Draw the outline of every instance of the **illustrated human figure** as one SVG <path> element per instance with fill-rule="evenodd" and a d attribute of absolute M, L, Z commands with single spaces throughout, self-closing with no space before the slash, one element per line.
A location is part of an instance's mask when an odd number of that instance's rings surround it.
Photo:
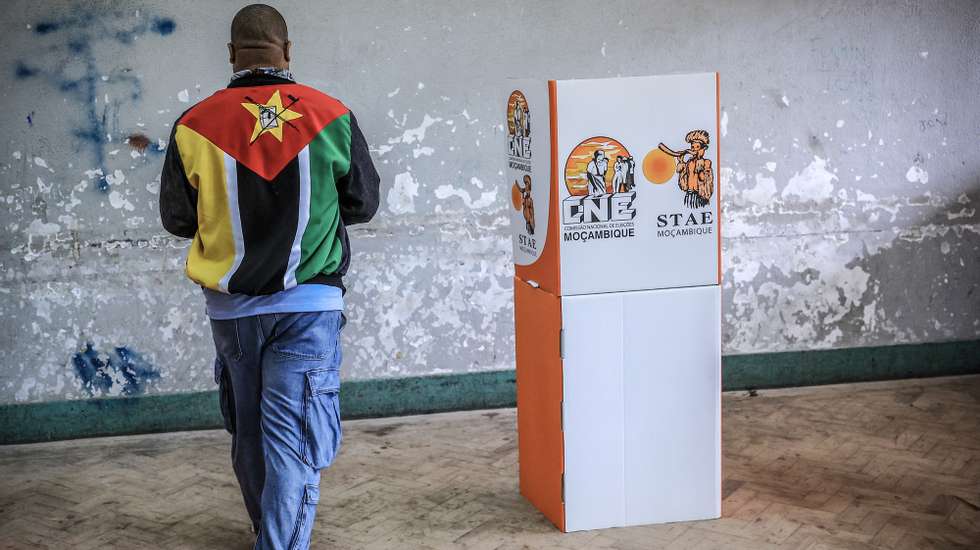
<path fill-rule="evenodd" d="M 593 155 L 593 159 L 588 163 L 586 175 L 589 183 L 589 195 L 597 195 L 606 194 L 607 192 L 605 181 L 605 176 L 608 166 L 608 160 L 605 156 L 604 152 L 600 150 L 596 150 Z"/>
<path fill-rule="evenodd" d="M 627 192 L 635 188 L 635 162 L 634 157 L 630 156 L 625 160 L 627 167 L 626 172 L 625 191 Z"/>
<path fill-rule="evenodd" d="M 707 205 L 713 193 L 713 172 L 711 160 L 703 158 L 710 142 L 708 131 L 694 130 L 686 133 L 685 140 L 691 145 L 688 149 L 678 152 L 672 150 L 662 143 L 658 147 L 666 153 L 679 159 L 676 169 L 678 176 L 678 186 L 685 194 L 684 203 L 691 208 L 700 208 Z"/>
<path fill-rule="evenodd" d="M 628 164 L 623 156 L 617 156 L 617 159 L 614 165 L 614 171 L 613 186 L 614 192 L 620 193 L 626 191 L 626 180 L 628 168 Z"/>
<path fill-rule="evenodd" d="M 515 105 L 513 115 L 513 119 L 515 130 L 515 136 L 522 137 L 526 136 L 525 129 L 525 120 L 526 114 L 520 102 L 515 101 Z"/>
<path fill-rule="evenodd" d="M 522 211 L 525 221 L 528 234 L 533 235 L 535 230 L 534 213 L 534 208 L 533 199 L 531 195 L 532 181 L 530 175 L 524 175 L 523 179 L 524 185 L 522 186 L 516 183 L 521 194 Z"/>

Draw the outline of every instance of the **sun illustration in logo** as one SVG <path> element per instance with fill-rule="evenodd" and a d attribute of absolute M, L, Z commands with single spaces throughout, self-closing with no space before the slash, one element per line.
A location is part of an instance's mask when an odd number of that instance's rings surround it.
<path fill-rule="evenodd" d="M 522 207 L 522 193 L 518 186 L 517 180 L 516 179 L 512 185 L 511 192 L 511 199 L 513 208 L 517 211 L 521 211 Z"/>
<path fill-rule="evenodd" d="M 507 107 L 507 114 L 508 134 L 511 136 L 517 136 L 526 137 L 530 135 L 530 119 L 528 103 L 523 93 L 516 89 L 509 97 Z"/>
<path fill-rule="evenodd" d="M 662 184 L 671 180 L 676 171 L 676 158 L 658 148 L 650 151 L 644 158 L 642 168 L 645 178 L 650 182 L 656 184 Z"/>
<path fill-rule="evenodd" d="M 624 145 L 615 139 L 603 136 L 596 136 L 584 140 L 572 150 L 565 164 L 565 184 L 571 196 L 596 195 L 628 191 L 632 188 L 632 157 Z"/>

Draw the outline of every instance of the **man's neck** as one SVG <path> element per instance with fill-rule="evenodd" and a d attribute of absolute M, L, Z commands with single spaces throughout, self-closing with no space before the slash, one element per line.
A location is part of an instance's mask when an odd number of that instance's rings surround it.
<path fill-rule="evenodd" d="M 263 69 L 289 70 L 289 64 L 285 62 L 257 62 L 241 65 L 233 65 L 233 72 L 238 72 L 246 70 Z"/>

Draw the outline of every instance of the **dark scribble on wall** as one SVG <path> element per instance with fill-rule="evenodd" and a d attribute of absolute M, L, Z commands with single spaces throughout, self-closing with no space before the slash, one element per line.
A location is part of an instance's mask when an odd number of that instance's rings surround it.
<path fill-rule="evenodd" d="M 176 28 L 176 22 L 172 18 L 153 16 L 139 10 L 109 10 L 90 7 L 78 7 L 70 17 L 38 21 L 32 26 L 38 43 L 35 55 L 28 60 L 17 60 L 12 69 L 17 80 L 36 79 L 56 89 L 77 104 L 83 115 L 79 124 L 71 130 L 71 135 L 77 140 L 79 150 L 86 149 L 90 152 L 94 166 L 91 172 L 100 191 L 108 192 L 110 187 L 109 172 L 106 166 L 106 147 L 111 143 L 122 139 L 112 117 L 124 103 L 140 101 L 142 94 L 141 82 L 130 67 L 101 67 L 95 50 L 101 42 L 109 41 L 129 46 L 139 37 L 148 33 L 164 36 L 172 34 Z M 107 91 L 113 90 L 110 102 Z"/>

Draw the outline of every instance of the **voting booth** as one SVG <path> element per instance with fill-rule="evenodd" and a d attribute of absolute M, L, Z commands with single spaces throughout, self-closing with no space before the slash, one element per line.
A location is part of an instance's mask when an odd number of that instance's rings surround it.
<path fill-rule="evenodd" d="M 717 73 L 626 78 L 573 80 L 511 80 L 507 100 L 507 182 L 510 189 L 513 244 L 520 492 L 563 531 L 715 518 L 721 514 L 720 291 L 719 102 Z"/>

